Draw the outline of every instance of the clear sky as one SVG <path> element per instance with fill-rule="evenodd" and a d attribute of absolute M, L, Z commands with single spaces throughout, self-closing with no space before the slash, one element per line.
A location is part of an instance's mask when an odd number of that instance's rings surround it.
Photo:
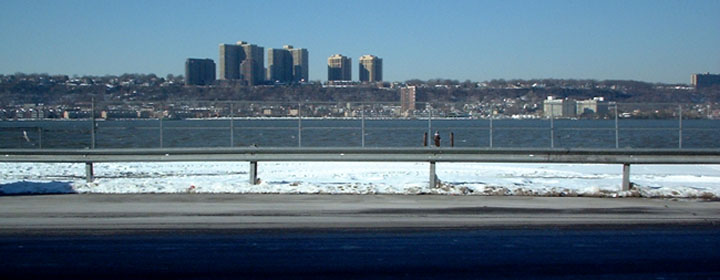
<path fill-rule="evenodd" d="M 244 40 L 267 48 L 280 48 L 286 44 L 308 49 L 310 58 L 310 80 L 327 79 L 327 57 L 338 52 L 353 59 L 353 78 L 357 79 L 357 58 L 364 54 L 373 54 L 383 58 L 385 81 L 440 78 L 480 81 L 495 79 L 567 78 L 584 79 L 628 79 L 652 82 L 689 83 L 691 73 L 720 72 L 720 0 L 663 1 L 659 0 L 485 1 L 412 0 L 354 1 L 344 0 L 250 1 L 191 0 L 187 1 L 135 0 L 3 0 L 0 6 L 0 73 L 11 74 L 16 72 L 91 75 L 132 73 L 183 74 L 185 58 L 218 58 L 218 44 Z"/>

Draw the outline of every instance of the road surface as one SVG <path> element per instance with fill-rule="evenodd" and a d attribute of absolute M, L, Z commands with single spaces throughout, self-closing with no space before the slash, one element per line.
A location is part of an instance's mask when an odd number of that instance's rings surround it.
<path fill-rule="evenodd" d="M 0 273 L 4 279 L 127 279 L 150 278 L 197 279 L 571 279 L 720 279 L 720 202 L 637 199 L 510 197 L 321 195 L 92 195 L 14 196 L 0 198 Z"/>

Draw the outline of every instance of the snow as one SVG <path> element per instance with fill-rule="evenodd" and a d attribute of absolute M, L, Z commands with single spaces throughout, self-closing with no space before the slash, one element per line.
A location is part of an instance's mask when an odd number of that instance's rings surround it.
<path fill-rule="evenodd" d="M 720 165 L 632 165 L 630 178 L 635 187 L 629 191 L 620 191 L 622 169 L 622 165 L 579 164 L 454 163 L 438 163 L 436 168 L 441 184 L 435 188 L 428 187 L 429 163 L 383 162 L 362 163 L 356 162 L 258 162 L 258 176 L 261 181 L 259 185 L 250 185 L 248 177 L 249 164 L 245 162 L 190 162 L 136 163 L 95 163 L 95 182 L 85 183 L 84 164 L 58 163 L 0 163 L 0 194 L 89 193 L 257 193 L 306 194 L 421 194 L 468 195 L 596 196 L 601 197 L 630 197 L 695 198 L 716 199 L 720 197 Z"/>

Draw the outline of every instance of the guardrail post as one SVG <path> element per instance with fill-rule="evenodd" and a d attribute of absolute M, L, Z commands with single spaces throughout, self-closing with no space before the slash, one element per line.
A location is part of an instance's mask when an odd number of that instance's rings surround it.
<path fill-rule="evenodd" d="M 426 108 L 428 111 L 428 136 L 429 138 L 431 134 L 432 136 L 432 110 L 430 106 L 430 102 L 426 103 Z M 427 145 L 430 147 L 431 147 L 431 145 Z"/>
<path fill-rule="evenodd" d="M 614 104 L 615 118 L 615 148 L 618 149 L 619 149 L 619 129 L 618 114 L 619 116 L 618 110 L 617 103 Z"/>
<path fill-rule="evenodd" d="M 160 148 L 163 148 L 163 128 L 163 117 L 161 114 L 159 121 L 159 144 Z"/>
<path fill-rule="evenodd" d="M 298 141 L 298 147 L 301 147 L 302 145 L 302 112 L 301 114 L 302 107 L 302 103 L 298 103 L 298 137 L 297 135 Z"/>
<path fill-rule="evenodd" d="M 554 148 L 554 134 L 555 130 L 554 125 L 554 104 L 551 104 L 550 125 L 550 144 L 551 148 Z"/>
<path fill-rule="evenodd" d="M 91 99 L 91 145 L 91 149 L 95 149 L 96 141 L 96 128 L 95 109 L 95 99 L 93 96 Z"/>
<path fill-rule="evenodd" d="M 437 185 L 436 166 L 436 162 L 434 161 L 430 161 L 429 181 L 429 183 L 430 188 L 435 188 Z"/>
<path fill-rule="evenodd" d="M 492 148 L 493 148 L 493 130 L 494 132 L 493 120 L 492 111 L 491 113 L 489 123 L 489 147 Z"/>
<path fill-rule="evenodd" d="M 231 102 L 230 105 L 230 147 L 234 147 L 234 103 Z"/>
<path fill-rule="evenodd" d="M 91 162 L 86 162 L 85 165 L 86 177 L 86 181 L 89 183 L 93 182 L 94 180 L 93 163 Z"/>
<path fill-rule="evenodd" d="M 683 132 L 682 113 L 683 115 L 682 108 L 682 104 L 678 105 L 678 109 L 679 125 L 678 130 L 679 128 L 678 137 L 678 148 L 681 149 L 682 149 L 682 136 Z"/>
<path fill-rule="evenodd" d="M 251 161 L 250 164 L 249 177 L 249 181 L 250 185 L 256 185 L 258 181 L 257 180 L 257 161 Z"/>
<path fill-rule="evenodd" d="M 365 106 L 363 102 L 361 105 L 362 110 L 361 111 L 361 147 L 365 147 Z"/>
<path fill-rule="evenodd" d="M 628 163 L 624 163 L 623 166 L 622 185 L 622 191 L 629 191 L 630 189 L 630 182 L 629 178 L 630 174 L 630 164 Z"/>

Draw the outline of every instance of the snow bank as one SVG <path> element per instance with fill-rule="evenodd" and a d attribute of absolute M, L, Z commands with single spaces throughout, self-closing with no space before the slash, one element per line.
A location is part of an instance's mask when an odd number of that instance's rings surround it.
<path fill-rule="evenodd" d="M 429 168 L 428 163 L 404 163 L 280 162 L 260 162 L 258 174 L 262 183 L 250 186 L 247 173 L 249 166 L 247 162 L 171 162 L 167 163 L 100 163 L 95 165 L 96 180 L 92 184 L 84 181 L 84 164 L 0 163 L 0 194 L 77 193 L 268 193 L 295 194 L 415 194 L 568 196 L 697 198 L 716 199 L 720 197 L 720 165 L 669 166 L 665 165 L 631 165 L 631 182 L 635 185 L 631 191 L 620 191 L 622 166 L 618 165 L 546 164 L 452 163 L 437 163 L 437 174 L 442 183 L 433 189 L 428 186 Z"/>

